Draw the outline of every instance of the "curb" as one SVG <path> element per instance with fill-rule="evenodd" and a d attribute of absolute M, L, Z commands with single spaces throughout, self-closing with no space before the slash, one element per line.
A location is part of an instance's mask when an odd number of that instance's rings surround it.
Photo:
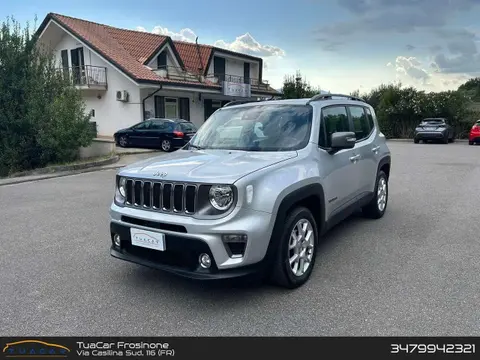
<path fill-rule="evenodd" d="M 413 138 L 411 139 L 387 139 L 387 142 L 412 142 L 413 144 Z M 455 139 L 455 143 L 458 142 L 468 142 L 468 140 L 466 139 Z"/>
<path fill-rule="evenodd" d="M 68 172 L 87 169 L 94 167 L 99 167 L 116 163 L 120 160 L 120 155 L 115 155 L 107 159 L 79 164 L 69 165 L 65 165 L 53 166 L 45 168 L 12 174 L 9 178 L 4 179 L 32 176 L 47 174 L 51 174 L 59 172 Z"/>
<path fill-rule="evenodd" d="M 0 178 L 0 187 L 5 186 L 38 181 L 64 177 L 78 175 L 86 173 L 116 169 L 124 167 L 126 165 L 118 165 L 108 166 L 103 167 L 96 167 L 86 168 L 82 170 L 72 171 L 68 171 L 60 173 L 54 173 L 43 176 L 40 176 L 33 179 L 29 178 L 21 177 L 13 178 L 9 181 L 8 177 L 4 183 Z"/>
<path fill-rule="evenodd" d="M 133 151 L 117 152 L 115 153 L 119 156 L 130 155 L 144 154 L 149 153 L 162 153 L 162 151 L 152 150 L 146 150 L 144 151 Z"/>

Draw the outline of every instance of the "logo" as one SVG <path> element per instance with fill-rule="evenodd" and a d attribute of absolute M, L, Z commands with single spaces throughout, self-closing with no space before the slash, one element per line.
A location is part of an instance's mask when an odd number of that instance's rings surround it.
<path fill-rule="evenodd" d="M 23 340 L 21 341 L 7 343 L 5 347 L 3 348 L 3 352 L 6 358 L 37 358 L 41 357 L 48 358 L 66 358 L 70 350 L 70 349 L 62 345 L 52 343 L 48 343 L 43 341 L 37 340 Z"/>
<path fill-rule="evenodd" d="M 159 177 L 163 178 L 167 176 L 167 173 L 166 172 L 162 172 L 158 171 L 154 173 L 153 176 Z"/>

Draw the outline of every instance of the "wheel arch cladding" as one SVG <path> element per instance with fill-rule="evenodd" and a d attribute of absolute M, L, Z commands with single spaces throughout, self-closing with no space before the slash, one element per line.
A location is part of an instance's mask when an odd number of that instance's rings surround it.
<path fill-rule="evenodd" d="M 391 164 L 391 157 L 389 156 L 384 156 L 380 161 L 378 167 L 377 174 L 381 171 L 383 171 L 386 175 L 388 180 L 390 176 Z"/>
<path fill-rule="evenodd" d="M 316 221 L 317 233 L 320 234 L 325 225 L 325 198 L 323 188 L 321 184 L 310 184 L 294 191 L 285 196 L 280 203 L 277 213 L 272 233 L 265 258 L 266 262 L 269 263 L 274 259 L 281 240 L 284 224 L 289 212 L 296 207 L 302 206 L 308 208 L 311 212 Z"/>

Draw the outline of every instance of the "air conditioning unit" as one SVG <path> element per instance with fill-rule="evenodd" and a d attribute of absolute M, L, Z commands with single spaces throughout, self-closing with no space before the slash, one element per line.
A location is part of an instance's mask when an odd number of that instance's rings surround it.
<path fill-rule="evenodd" d="M 128 102 L 129 98 L 129 95 L 127 91 L 123 90 L 124 91 L 117 91 L 116 94 L 116 99 L 119 101 Z"/>

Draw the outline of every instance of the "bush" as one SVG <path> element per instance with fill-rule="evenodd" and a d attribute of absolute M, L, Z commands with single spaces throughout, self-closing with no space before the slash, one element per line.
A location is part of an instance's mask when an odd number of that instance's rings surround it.
<path fill-rule="evenodd" d="M 29 31 L 28 24 L 24 31 L 14 19 L 7 19 L 2 25 L 0 31 L 0 176 L 5 176 L 11 173 L 41 167 L 53 163 L 77 160 L 79 147 L 89 145 L 93 139 L 90 122 L 90 115 L 85 114 L 85 106 L 80 93 L 58 69 L 53 54 L 41 48 Z"/>

